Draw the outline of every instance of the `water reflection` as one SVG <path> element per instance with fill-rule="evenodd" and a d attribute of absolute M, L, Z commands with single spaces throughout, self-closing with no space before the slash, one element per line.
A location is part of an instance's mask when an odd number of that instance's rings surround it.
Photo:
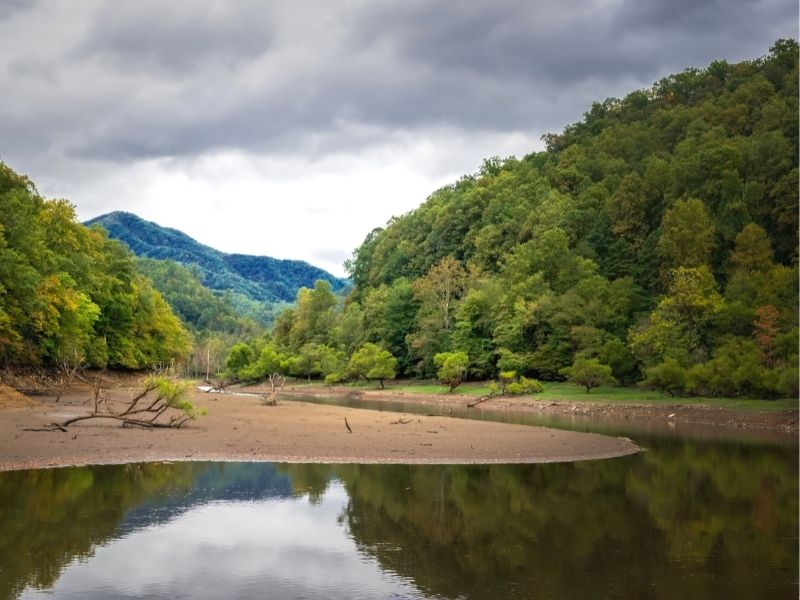
<path fill-rule="evenodd" d="M 81 598 L 248 598 L 261 597 L 284 598 L 381 598 L 392 594 L 415 595 L 413 586 L 381 569 L 376 559 L 369 559 L 358 553 L 352 540 L 344 536 L 338 518 L 348 499 L 341 485 L 332 485 L 315 506 L 301 500 L 275 498 L 246 502 L 217 501 L 198 506 L 156 527 L 145 527 L 98 548 L 90 561 L 74 561 L 68 565 L 53 590 L 57 596 Z M 23 598 L 37 596 L 30 590 Z"/>
<path fill-rule="evenodd" d="M 619 459 L 568 464 L 466 466 L 310 465 L 227 463 L 155 464 L 13 472 L 0 475 L 0 597 L 30 597 L 52 592 L 63 598 L 137 597 L 208 598 L 295 597 L 362 598 L 576 598 L 599 597 L 644 598 L 797 598 L 798 515 L 797 448 L 746 444 L 650 439 L 648 453 Z"/>

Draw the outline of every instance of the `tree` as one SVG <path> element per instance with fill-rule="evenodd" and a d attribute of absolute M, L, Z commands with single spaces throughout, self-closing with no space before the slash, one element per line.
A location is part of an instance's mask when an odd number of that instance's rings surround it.
<path fill-rule="evenodd" d="M 686 200 L 678 200 L 664 215 L 661 222 L 662 233 L 657 246 L 660 255 L 667 270 L 679 267 L 699 267 L 709 263 L 713 246 L 714 225 L 705 206 L 701 200 L 694 198 Z"/>
<path fill-rule="evenodd" d="M 357 380 L 362 377 L 368 381 L 375 380 L 379 380 L 382 390 L 384 387 L 384 379 L 394 379 L 396 372 L 396 359 L 387 351 L 372 343 L 366 343 L 357 351 L 351 356 L 347 369 L 347 374 Z"/>
<path fill-rule="evenodd" d="M 754 223 L 750 223 L 743 228 L 736 237 L 734 250 L 730 257 L 731 270 L 749 273 L 767 271 L 773 264 L 773 253 L 770 241 L 764 229 Z"/>
<path fill-rule="evenodd" d="M 571 367 L 567 367 L 561 370 L 562 374 L 568 377 L 569 381 L 586 388 L 586 393 L 589 394 L 591 389 L 605 385 L 614 385 L 616 381 L 609 366 L 601 364 L 598 359 L 589 359 L 577 357 Z"/>
<path fill-rule="evenodd" d="M 712 319 L 725 308 L 725 303 L 716 289 L 716 282 L 707 267 L 698 268 L 679 268 L 673 271 L 673 279 L 668 295 L 664 297 L 642 325 L 631 329 L 629 336 L 629 343 L 634 354 L 647 365 L 658 364 L 668 357 L 687 360 L 693 352 L 698 351 L 702 354 L 710 343 Z"/>
<path fill-rule="evenodd" d="M 301 288 L 298 292 L 288 342 L 291 349 L 298 350 L 306 343 L 326 343 L 331 335 L 333 327 L 337 299 L 329 282 L 322 280 L 317 280 L 313 289 Z"/>
<path fill-rule="evenodd" d="M 496 349 L 493 339 L 493 334 L 496 324 L 495 320 L 497 307 L 504 292 L 498 280 L 487 279 L 480 282 L 466 294 L 456 312 L 456 320 L 452 340 L 453 346 L 469 355 L 470 360 L 469 371 L 470 376 L 479 379 L 491 378 L 495 375 Z"/>
<path fill-rule="evenodd" d="M 277 351 L 272 344 L 267 344 L 261 350 L 257 358 L 238 371 L 238 378 L 245 381 L 256 381 L 261 380 L 270 375 L 282 373 L 286 361 L 286 357 Z"/>
<path fill-rule="evenodd" d="M 643 182 L 638 174 L 634 172 L 626 176 L 615 193 L 606 200 L 605 209 L 611 220 L 613 233 L 627 240 L 635 250 L 643 244 L 648 232 L 646 214 L 647 203 L 645 198 Z"/>
<path fill-rule="evenodd" d="M 449 387 L 449 393 L 461 384 L 470 364 L 469 357 L 465 352 L 445 352 L 434 355 L 434 363 L 438 368 L 437 375 L 440 381 Z"/>
<path fill-rule="evenodd" d="M 461 296 L 466 287 L 467 275 L 460 262 L 452 257 L 448 256 L 430 268 L 427 274 L 415 282 L 415 294 L 423 304 L 423 308 L 435 314 L 439 321 L 440 327 L 446 331 L 450 331 L 452 324 L 452 315 L 455 303 Z"/>
<path fill-rule="evenodd" d="M 244 343 L 236 343 L 231 349 L 228 357 L 226 361 L 226 366 L 228 370 L 233 376 L 238 378 L 245 368 L 248 367 L 253 360 L 254 356 L 252 348 L 248 345 Z"/>
<path fill-rule="evenodd" d="M 762 354 L 762 362 L 769 367 L 773 367 L 775 360 L 775 348 L 776 338 L 779 331 L 779 314 L 776 308 L 771 305 L 765 305 L 756 309 L 756 318 L 754 322 L 754 338 Z"/>

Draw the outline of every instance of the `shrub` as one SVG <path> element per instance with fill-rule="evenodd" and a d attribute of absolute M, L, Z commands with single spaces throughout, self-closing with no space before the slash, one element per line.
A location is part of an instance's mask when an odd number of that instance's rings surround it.
<path fill-rule="evenodd" d="M 506 387 L 507 393 L 514 395 L 542 393 L 544 391 L 544 387 L 541 382 L 535 379 L 531 379 L 524 377 L 522 377 L 517 381 L 509 383 Z"/>
<path fill-rule="evenodd" d="M 653 367 L 646 369 L 646 378 L 637 385 L 646 389 L 666 391 L 671 397 L 685 392 L 688 379 L 687 371 L 673 358 L 668 358 L 663 362 Z"/>

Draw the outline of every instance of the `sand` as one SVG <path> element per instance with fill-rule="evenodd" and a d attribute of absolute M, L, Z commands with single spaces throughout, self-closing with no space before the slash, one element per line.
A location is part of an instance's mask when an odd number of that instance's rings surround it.
<path fill-rule="evenodd" d="M 64 394 L 57 405 L 54 396 L 24 397 L 0 404 L 0 470 L 94 464 L 111 464 L 148 461 L 209 460 L 330 463 L 406 463 L 452 464 L 564 462 L 619 457 L 639 452 L 639 448 L 629 439 L 545 428 L 441 417 L 382 412 L 281 400 L 277 406 L 263 406 L 256 396 L 194 392 L 193 398 L 208 414 L 177 429 L 145 429 L 121 426 L 116 420 L 88 420 L 69 426 L 66 431 L 31 431 L 88 411 L 89 389 L 77 387 Z M 118 387 L 107 392 L 112 403 L 128 398 L 128 390 Z"/>

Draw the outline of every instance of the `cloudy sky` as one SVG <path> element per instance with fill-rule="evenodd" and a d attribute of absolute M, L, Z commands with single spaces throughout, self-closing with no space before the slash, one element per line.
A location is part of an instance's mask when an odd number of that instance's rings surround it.
<path fill-rule="evenodd" d="M 82 219 L 121 209 L 184 232 L 223 251 L 303 259 L 342 276 L 342 263 L 371 229 L 419 205 L 436 188 L 477 170 L 484 157 L 522 155 L 541 148 L 540 136 L 579 119 L 592 102 L 650 85 L 664 75 L 720 58 L 735 61 L 763 55 L 777 38 L 798 36 L 797 0 L 492 0 L 467 2 L 426 0 L 236 0 L 104 1 L 84 0 L 0 0 L 0 160 L 33 178 L 44 196 L 70 198 Z"/>

